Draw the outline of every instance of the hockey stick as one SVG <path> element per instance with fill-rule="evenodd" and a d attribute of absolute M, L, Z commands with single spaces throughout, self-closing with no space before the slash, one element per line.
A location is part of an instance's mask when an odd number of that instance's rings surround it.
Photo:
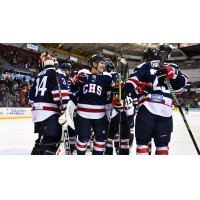
<path fill-rule="evenodd" d="M 178 99 L 177 99 L 172 87 L 168 79 L 166 77 L 165 80 L 172 95 L 175 102 L 178 107 L 184 122 L 189 133 L 195 147 L 198 154 L 199 156 L 200 154 L 200 152 L 196 142 L 194 138 L 188 123 L 183 112 L 179 103 Z M 167 56 L 171 53 L 172 49 L 169 47 L 163 54 L 160 61 L 160 67 L 164 67 L 164 62 Z"/>
<path fill-rule="evenodd" d="M 71 155 L 69 139 L 68 128 L 67 129 L 68 125 L 73 129 L 75 129 L 74 126 L 73 118 L 73 114 L 75 107 L 74 103 L 71 101 L 69 101 L 67 107 L 66 112 L 66 116 L 67 122 L 63 125 L 62 126 L 62 136 L 61 140 L 63 140 L 63 141 L 59 147 L 57 151 L 56 155 L 61 155 L 63 148 L 65 151 L 65 155 Z M 59 96 L 60 100 L 61 112 L 61 116 L 64 112 L 63 109 L 63 105 L 61 91 L 60 81 L 59 77 L 58 68 L 58 63 L 56 66 L 56 77 L 58 85 Z"/>
<path fill-rule="evenodd" d="M 119 102 L 121 102 L 121 60 L 119 57 L 117 62 L 118 66 L 118 72 L 119 86 Z M 119 155 L 121 155 L 121 112 L 117 113 L 119 114 Z"/>

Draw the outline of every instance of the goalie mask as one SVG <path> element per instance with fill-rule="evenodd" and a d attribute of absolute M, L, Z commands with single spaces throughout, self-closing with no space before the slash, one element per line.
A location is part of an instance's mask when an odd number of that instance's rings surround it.
<path fill-rule="evenodd" d="M 44 67 L 47 66 L 54 66 L 54 58 L 50 55 L 49 55 L 45 57 L 44 63 Z"/>

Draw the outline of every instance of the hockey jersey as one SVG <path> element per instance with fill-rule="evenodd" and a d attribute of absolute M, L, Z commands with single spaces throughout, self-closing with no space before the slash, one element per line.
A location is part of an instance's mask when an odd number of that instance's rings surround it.
<path fill-rule="evenodd" d="M 71 92 L 74 93 L 79 91 L 80 92 L 77 105 L 77 113 L 81 116 L 85 118 L 92 119 L 98 119 L 102 118 L 105 114 L 105 104 L 107 99 L 110 98 L 111 91 L 110 89 L 110 85 L 112 81 L 112 77 L 109 73 L 105 72 L 97 74 L 91 73 L 89 70 L 83 69 L 78 72 L 81 73 L 87 74 L 87 81 L 83 84 L 72 84 L 71 87 Z M 74 81 L 74 77 L 72 81 L 73 83 Z"/>
<path fill-rule="evenodd" d="M 54 114 L 60 114 L 60 100 L 57 81 L 55 68 L 47 68 L 40 72 L 36 77 L 32 87 L 29 94 L 30 98 L 29 101 L 32 105 L 32 121 L 35 122 L 39 122 L 44 120 Z M 63 104 L 63 108 L 65 108 L 70 98 L 65 74 L 62 70 L 58 69 L 59 76 L 61 89 L 61 93 Z"/>
<path fill-rule="evenodd" d="M 159 69 L 159 65 L 160 61 L 156 60 L 157 61 L 153 61 L 140 64 L 130 76 L 130 77 L 126 82 L 125 86 L 122 89 L 129 93 L 135 89 L 139 86 L 141 82 L 152 83 L 153 90 L 146 96 L 142 95 L 139 100 L 139 105 L 145 105 L 146 107 L 151 113 L 165 117 L 170 117 L 172 114 L 172 96 L 170 91 L 168 88 L 166 81 L 162 77 L 158 79 L 156 75 L 157 70 Z M 164 63 L 165 66 L 169 66 L 175 68 L 179 70 L 179 74 L 175 80 L 171 79 L 169 80 L 173 89 L 175 93 L 179 94 L 183 91 L 185 84 L 186 84 L 188 79 L 187 75 L 183 74 L 180 70 L 178 66 L 172 63 Z"/>

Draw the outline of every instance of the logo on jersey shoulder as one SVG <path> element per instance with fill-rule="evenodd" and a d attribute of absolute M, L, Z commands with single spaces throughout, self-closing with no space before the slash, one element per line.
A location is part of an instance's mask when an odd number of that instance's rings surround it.
<path fill-rule="evenodd" d="M 94 75 L 92 75 L 92 79 L 96 80 L 96 76 Z"/>

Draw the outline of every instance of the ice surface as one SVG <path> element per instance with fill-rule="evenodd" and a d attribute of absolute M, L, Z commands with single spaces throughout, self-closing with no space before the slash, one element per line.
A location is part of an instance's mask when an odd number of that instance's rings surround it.
<path fill-rule="evenodd" d="M 34 145 L 34 143 L 37 138 L 37 134 L 33 134 L 34 128 L 31 117 L 26 119 L 4 119 L 0 120 L 0 155 L 29 155 Z M 189 134 L 186 128 L 182 118 L 179 112 L 173 112 L 173 119 L 174 123 L 173 128 L 173 132 L 171 136 L 171 141 L 169 145 L 169 155 L 197 155 L 197 153 Z M 200 149 L 200 112 L 190 112 L 189 115 L 185 115 L 194 137 Z M 132 146 L 130 155 L 136 155 L 136 145 L 134 140 L 133 148 Z M 155 149 L 154 144 L 152 140 L 152 155 L 154 155 Z M 85 155 L 91 155 L 89 148 Z"/>

